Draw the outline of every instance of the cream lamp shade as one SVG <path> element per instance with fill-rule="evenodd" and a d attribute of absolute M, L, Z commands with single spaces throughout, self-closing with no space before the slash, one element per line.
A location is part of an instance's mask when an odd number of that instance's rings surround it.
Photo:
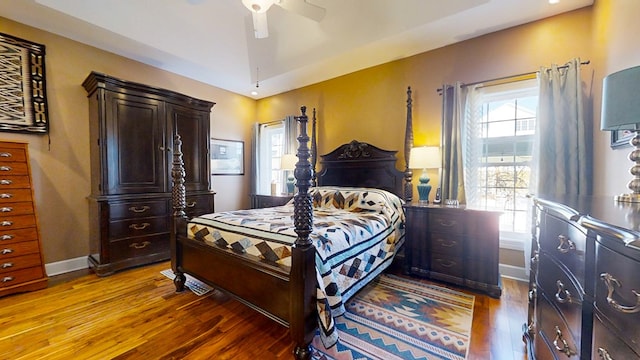
<path fill-rule="evenodd" d="M 287 171 L 287 175 L 286 184 L 288 194 L 293 194 L 294 190 L 294 183 L 295 179 L 294 178 L 293 171 L 298 160 L 297 156 L 293 154 L 284 154 L 281 158 L 281 165 L 280 169 Z"/>
<path fill-rule="evenodd" d="M 429 194 L 432 187 L 429 183 L 430 180 L 427 174 L 426 169 L 440 168 L 441 162 L 440 151 L 439 147 L 431 146 L 425 146 L 421 147 L 415 147 L 410 150 L 410 156 L 409 167 L 413 169 L 424 169 L 419 179 L 419 183 L 417 186 L 420 202 L 429 202 Z"/>
<path fill-rule="evenodd" d="M 628 158 L 634 163 L 629 172 L 635 177 L 628 183 L 628 187 L 632 192 L 614 197 L 616 201 L 640 203 L 640 131 L 638 133 L 640 120 L 640 65 L 610 74 L 603 81 L 603 86 L 601 116 L 601 130 L 615 131 L 624 130 L 629 130 L 635 132 L 635 136 L 631 138 L 629 142 L 634 148 L 631 152 Z"/>

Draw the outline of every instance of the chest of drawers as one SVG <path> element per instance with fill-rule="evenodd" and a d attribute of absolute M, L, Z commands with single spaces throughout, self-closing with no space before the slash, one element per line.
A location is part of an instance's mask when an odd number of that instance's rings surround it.
<path fill-rule="evenodd" d="M 26 291 L 41 289 L 47 287 L 47 279 L 44 265 L 33 196 L 27 143 L 5 142 L 0 142 L 0 296 Z"/>
<path fill-rule="evenodd" d="M 252 194 L 250 197 L 251 207 L 252 209 L 259 208 L 263 208 L 281 206 L 286 204 L 292 199 L 293 195 L 267 195 Z"/>
<path fill-rule="evenodd" d="M 494 297 L 501 297 L 501 286 L 499 274 L 499 230 L 498 223 L 500 212 L 475 210 L 465 208 L 415 203 L 405 205 L 406 229 L 405 261 L 410 274 L 453 283 L 485 292 Z"/>

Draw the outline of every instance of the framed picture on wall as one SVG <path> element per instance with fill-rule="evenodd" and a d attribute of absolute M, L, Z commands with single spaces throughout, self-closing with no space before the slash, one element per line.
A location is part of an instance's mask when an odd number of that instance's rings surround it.
<path fill-rule="evenodd" d="M 611 147 L 613 148 L 617 148 L 626 146 L 630 146 L 628 141 L 636 134 L 632 131 L 628 130 L 617 130 L 611 132 Z"/>
<path fill-rule="evenodd" d="M 242 141 L 217 139 L 212 138 L 210 147 L 211 157 L 211 169 L 212 175 L 244 175 L 244 142 Z"/>

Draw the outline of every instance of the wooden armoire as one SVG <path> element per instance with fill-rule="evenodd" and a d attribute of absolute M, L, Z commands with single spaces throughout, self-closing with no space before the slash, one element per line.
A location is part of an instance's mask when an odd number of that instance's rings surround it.
<path fill-rule="evenodd" d="M 170 255 L 169 239 L 171 215 L 171 167 L 173 138 L 177 133 L 183 141 L 182 149 L 186 173 L 187 215 L 191 216 L 213 212 L 214 206 L 214 193 L 210 188 L 210 112 L 215 103 L 194 98 L 172 91 L 123 80 L 93 71 L 82 84 L 88 93 L 90 121 L 91 191 L 90 198 L 90 245 L 89 266 L 99 275 L 107 275 L 122 269 L 168 259 Z"/>

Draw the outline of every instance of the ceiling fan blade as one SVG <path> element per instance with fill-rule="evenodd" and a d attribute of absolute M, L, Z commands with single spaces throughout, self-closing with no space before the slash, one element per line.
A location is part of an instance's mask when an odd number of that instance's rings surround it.
<path fill-rule="evenodd" d="M 268 37 L 268 30 L 267 17 L 266 12 L 256 13 L 257 12 L 252 12 L 254 31 L 255 38 L 259 39 Z"/>
<path fill-rule="evenodd" d="M 287 10 L 318 22 L 324 18 L 326 11 L 326 9 L 316 5 L 309 3 L 305 0 L 277 0 L 275 4 Z"/>

